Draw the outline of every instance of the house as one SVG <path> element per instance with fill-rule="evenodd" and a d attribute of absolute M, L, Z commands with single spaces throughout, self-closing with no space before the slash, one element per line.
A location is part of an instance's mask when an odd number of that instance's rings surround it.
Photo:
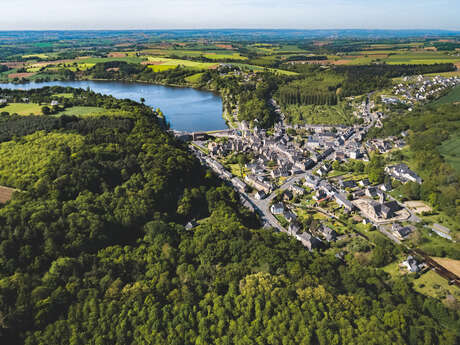
<path fill-rule="evenodd" d="M 370 187 L 366 189 L 365 194 L 369 197 L 373 198 L 378 196 L 377 189 L 374 187 Z"/>
<path fill-rule="evenodd" d="M 237 177 L 235 177 L 231 179 L 231 181 L 234 187 L 238 189 L 243 192 L 245 192 L 247 189 L 247 185 Z"/>
<path fill-rule="evenodd" d="M 402 263 L 409 271 L 409 272 L 414 273 L 421 271 L 424 265 L 423 264 L 419 264 L 415 258 L 413 256 L 409 255 L 406 260 Z"/>
<path fill-rule="evenodd" d="M 0 99 L 0 105 L 7 104 L 8 100 L 7 102 L 7 99 Z"/>
<path fill-rule="evenodd" d="M 359 180 L 359 184 L 361 187 L 365 187 L 370 185 L 370 182 L 368 178 L 366 178 L 364 179 L 360 181 Z"/>
<path fill-rule="evenodd" d="M 326 165 L 324 165 L 320 167 L 316 172 L 319 176 L 323 177 L 327 175 L 327 174 L 330 170 L 330 168 Z"/>
<path fill-rule="evenodd" d="M 339 182 L 339 186 L 343 189 L 349 188 L 353 188 L 357 186 L 355 181 L 353 180 L 349 180 L 345 181 L 341 180 Z"/>
<path fill-rule="evenodd" d="M 283 214 L 283 215 L 289 223 L 290 222 L 291 222 L 297 219 L 297 218 L 296 214 L 289 210 L 285 210 Z"/>
<path fill-rule="evenodd" d="M 299 232 L 301 231 L 301 225 L 297 221 L 293 221 L 289 224 L 288 229 L 290 235 L 295 235 Z"/>
<path fill-rule="evenodd" d="M 346 210 L 351 211 L 354 209 L 354 205 L 352 204 L 350 200 L 348 200 L 346 196 L 342 193 L 335 193 L 334 196 L 335 200 L 339 205 L 344 207 Z"/>
<path fill-rule="evenodd" d="M 253 175 L 246 175 L 244 180 L 258 190 L 262 190 L 267 194 L 269 194 L 271 192 L 272 186 L 264 181 Z"/>
<path fill-rule="evenodd" d="M 233 175 L 227 170 L 223 170 L 222 173 L 223 177 L 229 180 L 231 180 Z"/>
<path fill-rule="evenodd" d="M 192 220 L 186 224 L 185 227 L 186 230 L 190 230 L 196 227 L 197 225 L 198 227 L 198 223 L 194 220 Z"/>
<path fill-rule="evenodd" d="M 393 189 L 391 183 L 385 183 L 381 185 L 380 186 L 380 190 L 385 191 L 383 192 L 388 192 L 392 190 Z"/>
<path fill-rule="evenodd" d="M 421 184 L 423 180 L 405 164 L 396 164 L 398 165 L 390 166 L 386 167 L 385 170 L 388 174 L 396 179 L 397 179 L 404 183 L 410 181 L 416 183 Z"/>
<path fill-rule="evenodd" d="M 313 197 L 314 200 L 319 201 L 324 199 L 328 197 L 328 196 L 324 190 L 322 189 L 318 189 Z"/>
<path fill-rule="evenodd" d="M 282 214 L 284 213 L 285 209 L 284 204 L 282 203 L 274 203 L 270 208 L 271 213 L 275 215 Z"/>
<path fill-rule="evenodd" d="M 295 185 L 291 185 L 288 189 L 296 195 L 300 195 L 300 196 L 304 195 L 305 191 L 302 187 Z"/>
<path fill-rule="evenodd" d="M 260 200 L 264 199 L 265 197 L 266 199 L 266 193 L 262 190 L 258 191 L 255 194 L 255 199 Z"/>
<path fill-rule="evenodd" d="M 452 240 L 452 236 L 450 234 L 450 229 L 448 229 L 448 228 L 436 223 L 432 225 L 432 231 L 436 233 L 438 235 L 442 237 L 447 239 Z"/>
<path fill-rule="evenodd" d="M 284 190 L 283 196 L 283 200 L 286 201 L 292 200 L 292 199 L 294 196 L 290 190 L 286 190 L 285 192 Z"/>
<path fill-rule="evenodd" d="M 335 242 L 337 239 L 337 235 L 338 235 L 335 230 L 332 229 L 327 226 L 323 225 L 319 230 L 319 231 L 326 240 L 328 242 Z"/>
<path fill-rule="evenodd" d="M 315 176 L 316 175 L 309 174 L 307 176 L 306 174 L 304 185 L 309 188 L 314 189 L 315 189 L 318 187 L 320 180 L 321 179 Z"/>
<path fill-rule="evenodd" d="M 398 239 L 403 240 L 412 232 L 412 229 L 409 227 L 404 227 L 402 226 L 398 223 L 394 223 L 392 226 L 392 230 Z"/>
<path fill-rule="evenodd" d="M 55 106 L 59 105 L 59 102 L 55 100 L 52 100 L 50 104 L 51 106 Z"/>
<path fill-rule="evenodd" d="M 307 232 L 303 232 L 301 235 L 297 234 L 296 237 L 299 241 L 301 241 L 304 246 L 307 247 L 311 252 L 311 250 L 319 247 L 321 243 L 321 241 Z"/>

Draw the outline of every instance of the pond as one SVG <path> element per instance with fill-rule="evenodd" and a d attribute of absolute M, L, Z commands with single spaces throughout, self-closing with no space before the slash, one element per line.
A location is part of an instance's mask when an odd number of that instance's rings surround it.
<path fill-rule="evenodd" d="M 141 98 L 144 98 L 146 104 L 155 108 L 160 108 L 165 115 L 167 120 L 170 124 L 172 129 L 183 131 L 206 131 L 227 129 L 227 126 L 222 116 L 222 99 L 211 92 L 187 88 L 180 88 L 157 85 L 137 83 L 127 83 L 112 81 L 56 81 L 52 82 L 18 84 L 0 84 L 0 88 L 19 89 L 26 90 L 48 86 L 56 86 L 80 88 L 85 89 L 89 87 L 92 91 L 122 99 L 127 98 L 139 102 Z"/>

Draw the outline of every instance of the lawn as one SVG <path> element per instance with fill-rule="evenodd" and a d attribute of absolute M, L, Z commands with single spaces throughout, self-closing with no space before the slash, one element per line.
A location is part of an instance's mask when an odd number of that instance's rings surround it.
<path fill-rule="evenodd" d="M 442 143 L 439 147 L 439 151 L 448 163 L 455 169 L 460 173 L 460 132 L 452 134 L 450 138 Z M 458 91 L 460 97 L 460 87 L 457 87 Z"/>
<path fill-rule="evenodd" d="M 418 292 L 423 294 L 437 299 L 444 300 L 447 294 L 451 294 L 460 302 L 460 289 L 453 285 L 449 285 L 447 280 L 443 278 L 433 271 L 431 270 L 421 275 L 418 279 L 413 280 L 414 285 L 414 289 Z"/>
<path fill-rule="evenodd" d="M 11 103 L 6 106 L 2 108 L 0 108 L 0 112 L 7 112 L 11 114 L 26 115 L 42 115 L 41 107 L 42 108 L 43 107 L 35 103 Z"/>

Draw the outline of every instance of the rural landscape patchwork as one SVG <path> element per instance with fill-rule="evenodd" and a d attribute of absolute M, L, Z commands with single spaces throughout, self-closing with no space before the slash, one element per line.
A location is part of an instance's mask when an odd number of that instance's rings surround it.
<path fill-rule="evenodd" d="M 369 344 L 454 345 L 460 341 L 460 32 L 454 30 L 173 29 L 157 30 L 0 31 L 0 344 L 140 345 L 145 344 L 210 345 Z"/>

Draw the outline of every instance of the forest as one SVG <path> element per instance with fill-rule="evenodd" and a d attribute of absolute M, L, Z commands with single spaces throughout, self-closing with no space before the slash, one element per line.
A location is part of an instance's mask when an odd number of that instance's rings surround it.
<path fill-rule="evenodd" d="M 0 342 L 7 344 L 178 344 L 440 344 L 459 344 L 460 313 L 447 309 L 440 301 L 417 294 L 403 276 L 394 280 L 377 267 L 383 264 L 376 261 L 367 266 L 359 264 L 352 254 L 344 262 L 331 254 L 308 252 L 299 242 L 271 229 L 262 229 L 256 216 L 240 205 L 237 193 L 201 166 L 184 145 L 164 130 L 161 121 L 149 107 L 126 100 L 114 101 L 109 97 L 74 89 L 74 101 L 116 109 L 130 109 L 130 115 L 87 118 L 64 117 L 56 121 L 39 121 L 34 116 L 22 121 L 4 114 L 1 119 L 6 129 L 0 142 L 0 183 L 20 189 L 10 202 L 0 206 Z M 50 94 L 70 90 L 57 88 L 32 92 L 14 91 L 19 96 L 28 96 L 44 102 Z M 191 219 L 197 219 L 199 225 L 189 231 L 183 227 Z"/>

